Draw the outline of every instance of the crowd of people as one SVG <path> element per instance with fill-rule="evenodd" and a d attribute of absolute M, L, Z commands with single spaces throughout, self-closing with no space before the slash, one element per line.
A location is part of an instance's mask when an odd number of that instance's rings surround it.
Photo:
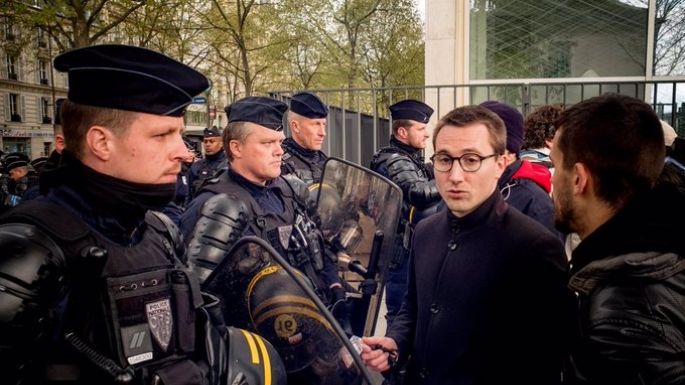
<path fill-rule="evenodd" d="M 336 257 L 346 251 L 323 230 L 310 193 L 321 187 L 327 155 L 323 152 L 328 108 L 313 92 L 294 93 L 288 104 L 268 97 L 245 97 L 226 106 L 227 127 L 204 129 L 201 156 L 183 138 L 183 114 L 193 97 L 209 88 L 207 78 L 192 68 L 153 51 L 124 45 L 100 45 L 69 51 L 55 58 L 55 69 L 69 74 L 69 97 L 59 103 L 55 153 L 33 160 L 18 152 L 2 156 L 0 238 L 0 361 L 5 381 L 18 384 L 77 383 L 165 384 L 361 384 L 367 369 L 381 373 L 386 384 L 685 384 L 685 242 L 682 233 L 685 214 L 685 141 L 644 102 L 610 93 L 567 106 L 541 106 L 525 118 L 516 108 L 496 100 L 457 108 L 440 117 L 429 135 L 432 107 L 410 98 L 389 106 L 393 135 L 366 166 L 399 187 L 403 196 L 392 251 L 382 272 L 387 310 L 385 335 L 356 337 L 357 354 L 330 344 L 337 331 L 311 302 L 321 302 L 333 312 L 347 339 L 353 336 L 347 302 L 358 291 L 341 276 Z M 248 235 L 264 240 L 312 287 L 313 299 L 283 281 L 275 260 L 251 249 L 241 257 L 234 246 Z M 421 155 L 430 138 L 435 153 L 428 162 Z M 363 366 L 354 370 L 348 355 L 358 354 Z"/>

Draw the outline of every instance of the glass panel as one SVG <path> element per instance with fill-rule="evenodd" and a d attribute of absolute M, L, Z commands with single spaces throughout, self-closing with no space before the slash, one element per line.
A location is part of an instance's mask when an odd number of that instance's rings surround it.
<path fill-rule="evenodd" d="M 655 29 L 656 40 L 654 56 L 654 75 L 685 75 L 685 3 L 681 0 L 662 0 L 656 2 Z M 640 3 L 647 3 L 647 0 L 641 0 Z"/>
<path fill-rule="evenodd" d="M 685 83 L 658 83 L 654 85 L 655 89 L 650 90 L 648 97 L 648 102 L 651 103 L 654 109 L 661 119 L 665 120 L 674 127 L 679 137 L 685 136 Z"/>
<path fill-rule="evenodd" d="M 470 66 L 472 79 L 552 78 L 567 77 L 628 76 L 643 76 L 645 72 L 647 29 L 647 5 L 637 1 L 604 0 L 591 2 L 575 0 L 561 2 L 556 0 L 471 0 L 470 27 Z"/>

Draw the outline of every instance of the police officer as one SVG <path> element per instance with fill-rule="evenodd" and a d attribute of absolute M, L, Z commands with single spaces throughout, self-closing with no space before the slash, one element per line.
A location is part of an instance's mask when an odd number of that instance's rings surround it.
<path fill-rule="evenodd" d="M 426 126 L 433 112 L 432 108 L 419 101 L 408 99 L 394 104 L 389 107 L 392 123 L 392 137 L 388 146 L 380 149 L 373 157 L 369 168 L 388 178 L 402 189 L 404 200 L 402 214 L 399 224 L 395 256 L 389 267 L 385 281 L 386 291 L 387 318 L 389 323 L 399 310 L 406 287 L 407 263 L 413 227 L 420 217 L 424 217 L 436 206 L 440 199 L 434 180 L 432 171 L 423 161 L 421 153 L 429 136 Z"/>
<path fill-rule="evenodd" d="M 268 241 L 283 255 L 289 258 L 292 265 L 305 273 L 312 280 L 322 296 L 333 295 L 334 290 L 339 297 L 342 288 L 334 266 L 324 255 L 321 243 L 317 238 L 320 234 L 303 209 L 307 190 L 300 179 L 281 177 L 281 160 L 283 153 L 281 145 L 284 139 L 282 119 L 287 107 L 284 103 L 266 97 L 246 97 L 227 107 L 228 125 L 224 131 L 223 140 L 230 166 L 227 171 L 212 179 L 208 180 L 187 208 L 181 219 L 180 228 L 186 240 L 191 241 L 193 237 L 193 229 L 201 230 L 196 224 L 207 208 L 206 202 L 216 194 L 226 194 L 232 201 L 236 214 L 230 216 L 237 218 L 240 214 L 249 217 L 245 225 L 236 220 L 233 230 L 238 238 L 245 233 L 255 235 Z"/>
<path fill-rule="evenodd" d="M 69 94 L 61 109 L 66 146 L 57 168 L 44 171 L 40 178 L 46 193 L 4 214 L 0 221 L 0 327 L 0 359 L 4 383 L 151 384 L 209 384 L 243 382 L 260 385 L 269 376 L 278 383 L 282 366 L 274 351 L 257 336 L 211 325 L 195 277 L 185 268 L 178 230 L 165 216 L 150 211 L 159 209 L 172 199 L 181 161 L 188 151 L 181 140 L 184 110 L 194 96 L 208 88 L 208 79 L 191 68 L 158 53 L 141 48 L 118 45 L 101 45 L 72 50 L 55 58 L 55 69 L 69 74 Z M 259 364 L 250 354 L 257 340 L 263 359 Z M 219 358 L 206 351 L 227 353 Z"/>
<path fill-rule="evenodd" d="M 297 178 L 280 177 L 283 135 L 283 115 L 287 108 L 283 102 L 263 97 L 248 97 L 237 101 L 226 108 L 228 124 L 223 134 L 224 144 L 230 164 L 228 170 L 207 181 L 194 200 L 190 203 L 181 219 L 181 230 L 188 243 L 189 257 L 202 282 L 225 257 L 232 244 L 244 235 L 255 235 L 267 241 L 296 268 L 306 276 L 325 303 L 331 304 L 344 299 L 345 293 L 333 262 L 324 255 L 322 235 L 305 211 L 305 201 L 308 188 Z M 294 367 L 289 367 L 286 358 L 286 370 L 292 371 Z"/>
<path fill-rule="evenodd" d="M 282 158 L 283 162 L 281 168 L 283 175 L 294 174 L 308 185 L 319 182 L 321 178 L 325 161 L 328 157 L 321 150 L 326 134 L 326 128 L 328 112 L 327 106 L 314 94 L 307 92 L 301 92 L 294 95 L 291 100 L 290 110 L 287 114 L 287 119 L 292 138 L 286 138 L 283 144 L 284 153 Z"/>
<path fill-rule="evenodd" d="M 24 199 L 34 196 L 33 191 L 37 192 L 38 180 L 38 175 L 31 166 L 29 157 L 25 153 L 15 152 L 7 155 L 5 159 L 5 168 L 9 176 L 7 183 L 7 194 L 4 203 L 5 207 L 13 207 L 17 205 Z"/>
<path fill-rule="evenodd" d="M 215 126 L 204 129 L 203 140 L 203 145 L 205 157 L 194 162 L 188 171 L 187 183 L 190 189 L 189 201 L 195 195 L 205 180 L 214 176 L 220 170 L 227 168 L 227 161 L 221 138 L 221 131 Z"/>

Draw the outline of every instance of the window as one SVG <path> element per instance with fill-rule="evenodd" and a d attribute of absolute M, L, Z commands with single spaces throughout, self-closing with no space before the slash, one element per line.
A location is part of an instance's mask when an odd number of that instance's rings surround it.
<path fill-rule="evenodd" d="M 207 115 L 206 111 L 186 111 L 185 116 L 185 118 L 186 124 L 193 125 L 205 125 L 207 121 Z"/>
<path fill-rule="evenodd" d="M 13 122 L 21 122 L 22 120 L 21 112 L 22 108 L 22 99 L 19 94 L 9 93 L 7 96 L 8 103 L 6 105 L 6 119 Z"/>
<path fill-rule="evenodd" d="M 15 56 L 7 53 L 6 58 L 6 66 L 8 79 L 15 80 L 19 79 L 18 78 L 17 73 L 17 60 Z"/>
<path fill-rule="evenodd" d="M 40 27 L 38 27 L 37 30 L 37 44 L 39 48 L 47 48 L 48 44 L 47 43 L 47 39 L 45 31 Z"/>
<path fill-rule="evenodd" d="M 47 85 L 48 85 L 48 64 L 45 60 L 40 60 L 38 65 L 39 69 L 39 80 L 40 84 Z"/>
<path fill-rule="evenodd" d="M 42 120 L 41 120 L 43 124 L 51 124 L 52 120 L 50 114 L 50 101 L 49 99 L 45 97 L 41 97 L 40 100 L 40 109 Z"/>
<path fill-rule="evenodd" d="M 16 39 L 16 35 L 14 30 L 14 26 L 10 19 L 6 18 L 3 20 L 4 24 L 4 31 L 5 39 L 8 41 L 13 41 Z"/>
<path fill-rule="evenodd" d="M 647 1 L 635 1 L 619 0 L 590 2 L 585 1 L 531 0 L 508 1 L 502 0 L 475 0 L 470 2 L 470 79 L 510 79 L 619 76 L 645 76 L 648 12 Z M 670 17 L 675 17 L 675 10 Z"/>

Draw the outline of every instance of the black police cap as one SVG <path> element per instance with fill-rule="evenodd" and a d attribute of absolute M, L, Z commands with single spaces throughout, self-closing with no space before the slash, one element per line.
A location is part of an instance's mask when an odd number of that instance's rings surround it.
<path fill-rule="evenodd" d="M 408 99 L 394 104 L 389 107 L 392 120 L 412 120 L 423 123 L 427 123 L 434 111 L 431 107 L 422 102 L 416 100 Z"/>
<path fill-rule="evenodd" d="M 34 159 L 29 162 L 35 171 L 40 172 L 45 165 L 48 159 L 47 157 L 41 157 Z"/>
<path fill-rule="evenodd" d="M 286 104 L 277 100 L 265 97 L 246 97 L 235 102 L 225 108 L 225 111 L 228 116 L 228 122 L 251 122 L 278 131 L 283 130 L 283 116 L 287 108 Z"/>
<path fill-rule="evenodd" d="M 26 154 L 18 152 L 8 154 L 5 158 L 5 168 L 7 172 L 8 172 L 15 168 L 28 166 L 30 159 Z"/>
<path fill-rule="evenodd" d="M 194 96 L 208 89 L 209 83 L 206 77 L 188 66 L 159 53 L 144 48 L 121 45 L 98 45 L 71 50 L 55 58 L 54 65 L 57 71 L 69 73 L 69 86 L 68 99 L 73 102 L 86 105 L 169 116 L 182 116 L 186 106 L 190 104 Z"/>
<path fill-rule="evenodd" d="M 214 126 L 206 128 L 205 127 L 203 134 L 204 138 L 213 137 L 217 137 L 221 136 L 221 132 L 218 127 Z"/>
<path fill-rule="evenodd" d="M 301 92 L 294 95 L 291 100 L 290 110 L 306 118 L 315 119 L 326 118 L 328 115 L 328 107 L 315 95 L 308 92 Z"/>

